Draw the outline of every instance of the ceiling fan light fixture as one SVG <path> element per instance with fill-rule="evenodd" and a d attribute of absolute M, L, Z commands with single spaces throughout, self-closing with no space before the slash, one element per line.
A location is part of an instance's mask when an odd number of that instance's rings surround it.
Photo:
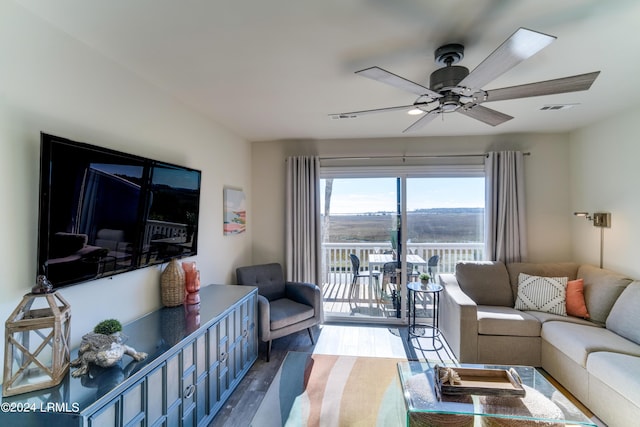
<path fill-rule="evenodd" d="M 460 96 L 451 92 L 447 92 L 440 100 L 440 110 L 444 113 L 454 112 L 459 108 L 460 104 Z"/>

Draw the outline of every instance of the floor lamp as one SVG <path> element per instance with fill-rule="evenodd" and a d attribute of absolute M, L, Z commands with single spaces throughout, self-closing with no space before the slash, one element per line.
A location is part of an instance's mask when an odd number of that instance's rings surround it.
<path fill-rule="evenodd" d="M 594 213 L 592 217 L 588 212 L 574 212 L 575 216 L 583 217 L 589 221 L 593 221 L 593 225 L 600 228 L 600 268 L 603 268 L 603 256 L 604 234 L 604 228 L 611 228 L 611 213 L 601 213 L 603 212 Z"/>

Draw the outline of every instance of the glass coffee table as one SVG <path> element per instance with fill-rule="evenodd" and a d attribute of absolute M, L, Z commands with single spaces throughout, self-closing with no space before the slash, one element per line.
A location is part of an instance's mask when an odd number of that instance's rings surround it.
<path fill-rule="evenodd" d="M 470 365 L 448 365 L 453 368 L 501 369 L 506 370 L 513 368 L 519 376 L 526 394 L 522 397 L 512 396 L 495 396 L 467 394 L 455 395 L 439 394 L 434 376 L 434 363 L 410 361 L 397 363 L 405 402 L 407 426 L 444 426 L 451 427 L 494 426 L 498 427 L 507 426 L 596 426 L 587 416 L 558 390 L 535 368 L 526 366 Z"/>

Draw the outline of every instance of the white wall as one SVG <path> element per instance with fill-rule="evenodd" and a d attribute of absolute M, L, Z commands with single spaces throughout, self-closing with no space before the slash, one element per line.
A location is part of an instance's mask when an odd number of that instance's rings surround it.
<path fill-rule="evenodd" d="M 242 235 L 225 237 L 222 233 L 222 197 L 225 184 L 242 188 L 251 201 L 250 144 L 192 111 L 156 87 L 54 28 L 12 2 L 0 0 L 0 147 L 0 236 L 0 319 L 5 320 L 24 294 L 35 284 L 37 241 L 40 131 L 202 170 L 202 186 L 199 231 L 199 255 L 192 259 L 198 262 L 203 284 L 233 282 L 235 267 L 250 262 L 251 228 Z M 62 289 L 61 294 L 72 306 L 72 344 L 79 344 L 79 338 L 103 318 L 115 317 L 126 323 L 160 306 L 159 279 L 161 268 L 157 266 Z M 4 333 L 0 353 L 4 354 Z"/>
<path fill-rule="evenodd" d="M 634 278 L 640 278 L 639 246 L 640 238 L 640 191 L 638 187 L 640 183 L 640 143 L 637 138 L 640 128 L 640 107 L 594 124 L 572 134 L 570 146 L 571 184 L 571 211 L 610 212 L 612 216 L 611 228 L 604 229 L 604 267 L 626 274 Z M 598 265 L 600 250 L 600 229 L 581 218 L 575 218 L 571 224 L 573 234 L 572 249 L 574 258 L 578 261 Z"/>
<path fill-rule="evenodd" d="M 257 142 L 252 145 L 252 170 L 253 205 L 260 208 L 254 219 L 253 262 L 285 261 L 284 242 L 285 160 L 287 156 L 297 155 L 344 156 L 382 155 L 455 154 L 483 153 L 487 151 L 514 149 L 530 152 L 531 156 L 525 157 L 526 193 L 529 245 L 529 260 L 535 262 L 569 260 L 571 255 L 570 234 L 570 222 L 573 218 L 566 213 L 570 210 L 569 193 L 569 147 L 567 134 L 529 134 L 525 135 L 504 135 L 491 137 L 423 138 L 409 138 L 362 140 L 290 141 Z"/>

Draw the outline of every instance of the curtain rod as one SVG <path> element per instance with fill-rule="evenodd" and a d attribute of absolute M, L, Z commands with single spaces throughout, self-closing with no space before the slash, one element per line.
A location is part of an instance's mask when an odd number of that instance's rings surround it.
<path fill-rule="evenodd" d="M 487 157 L 489 153 L 484 153 L 482 154 L 463 154 L 441 155 L 405 155 L 401 156 L 397 155 L 392 156 L 388 155 L 379 156 L 375 156 L 333 157 L 319 157 L 320 160 L 362 160 L 385 159 L 396 159 L 419 158 L 427 159 L 430 158 L 448 158 L 471 157 Z M 528 156 L 532 154 L 529 152 L 524 152 L 523 155 Z"/>

